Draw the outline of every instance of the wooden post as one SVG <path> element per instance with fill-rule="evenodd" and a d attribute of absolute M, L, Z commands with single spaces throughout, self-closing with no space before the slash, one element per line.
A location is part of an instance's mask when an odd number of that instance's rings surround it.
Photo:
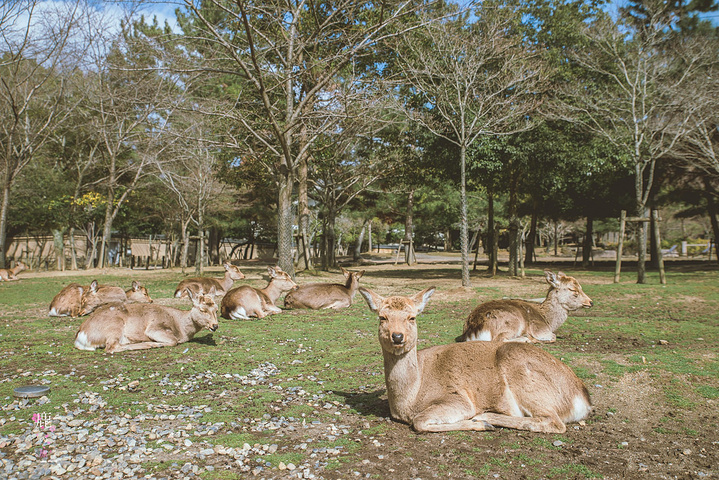
<path fill-rule="evenodd" d="M 617 249 L 617 258 L 616 262 L 614 279 L 614 283 L 619 283 L 621 267 L 621 260 L 622 256 L 623 242 L 625 231 L 626 215 L 626 211 L 622 209 L 620 217 L 620 228 L 618 244 Z"/>
<path fill-rule="evenodd" d="M 656 245 L 655 244 L 656 249 L 660 278 L 660 283 L 664 285 L 666 284 L 666 278 L 661 247 L 659 227 L 658 211 L 654 208 L 651 213 L 654 221 L 654 234 Z"/>

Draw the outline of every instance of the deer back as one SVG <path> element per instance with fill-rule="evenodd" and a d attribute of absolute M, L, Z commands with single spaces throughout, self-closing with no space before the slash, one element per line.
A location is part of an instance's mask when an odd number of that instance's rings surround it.
<path fill-rule="evenodd" d="M 531 341 L 553 341 L 557 338 L 554 333 L 566 320 L 570 311 L 591 307 L 594 303 L 583 291 L 581 286 L 576 279 L 559 272 L 556 275 L 550 271 L 545 271 L 545 279 L 550 286 L 546 298 L 541 304 L 515 299 L 496 300 L 484 303 L 475 308 L 466 319 L 462 335 L 456 341 L 526 340 Z"/>
<path fill-rule="evenodd" d="M 268 273 L 270 277 L 270 281 L 264 289 L 259 289 L 245 285 L 230 290 L 223 298 L 221 304 L 221 316 L 229 319 L 248 318 L 254 316 L 261 318 L 269 314 L 281 312 L 275 305 L 276 300 L 284 293 L 298 287 L 289 274 L 278 267 L 268 267 Z"/>
<path fill-rule="evenodd" d="M 90 313 L 100 305 L 113 302 L 124 302 L 128 299 L 125 292 L 121 287 L 112 286 L 98 285 L 97 281 L 93 280 L 88 289 L 84 290 L 82 294 L 81 301 L 80 315 L 85 315 Z"/>
<path fill-rule="evenodd" d="M 302 285 L 287 295 L 285 299 L 285 308 L 307 309 L 346 308 L 352 304 L 353 298 L 359 287 L 359 280 L 365 272 L 364 270 L 357 272 L 351 272 L 341 268 L 346 280 L 345 284 L 318 283 Z"/>
<path fill-rule="evenodd" d="M 224 277 L 219 278 L 207 277 L 195 277 L 182 280 L 178 285 L 174 294 L 176 298 L 186 297 L 188 289 L 197 295 L 203 294 L 210 295 L 224 295 L 232 286 L 235 280 L 244 280 L 245 276 L 238 267 L 229 263 L 224 263 L 225 273 Z"/>
<path fill-rule="evenodd" d="M 193 302 L 192 310 L 186 311 L 167 306 L 151 304 L 108 303 L 97 308 L 81 326 L 75 337 L 75 347 L 84 350 L 94 350 L 99 347 L 104 347 L 108 353 L 131 349 L 135 347 L 146 348 L 157 346 L 172 345 L 189 341 L 198 332 L 204 328 L 214 331 L 218 328 L 217 317 L 217 307 L 211 296 L 201 295 L 197 296 L 189 295 Z"/>
<path fill-rule="evenodd" d="M 63 288 L 53 299 L 50 305 L 48 313 L 49 316 L 70 316 L 74 318 L 80 316 L 81 304 L 81 300 L 84 290 L 89 289 L 89 286 L 83 286 L 77 283 L 71 283 Z"/>

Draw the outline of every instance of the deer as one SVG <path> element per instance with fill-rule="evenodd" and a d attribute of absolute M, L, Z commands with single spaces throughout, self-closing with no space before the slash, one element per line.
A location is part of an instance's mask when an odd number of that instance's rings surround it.
<path fill-rule="evenodd" d="M 539 304 L 525 300 L 511 299 L 493 300 L 477 306 L 466 319 L 462 335 L 456 338 L 457 342 L 468 341 L 490 341 L 494 340 L 522 342 L 556 342 L 555 331 L 567 320 L 569 312 L 593 306 L 593 301 L 584 293 L 580 284 L 576 279 L 561 272 L 555 274 L 547 269 L 545 279 L 550 286 L 544 301 Z"/>
<path fill-rule="evenodd" d="M 15 281 L 19 280 L 18 273 L 28 268 L 27 265 L 20 261 L 18 261 L 14 268 L 8 269 L 4 268 L 0 269 L 0 281 Z"/>
<path fill-rule="evenodd" d="M 366 288 L 359 288 L 370 309 L 378 314 L 379 322 L 378 335 L 383 357 L 386 388 L 391 415 L 395 420 L 407 424 L 417 432 L 442 432 L 463 430 L 484 431 L 501 427 L 543 433 L 564 433 L 567 423 L 580 421 L 588 416 L 592 410 L 589 392 L 584 384 L 568 366 L 537 346 L 529 343 L 503 342 L 469 342 L 445 344 L 417 350 L 418 334 L 416 318 L 424 309 L 435 288 L 430 287 L 412 296 L 392 296 L 385 298 Z"/>
<path fill-rule="evenodd" d="M 182 280 L 178 285 L 174 294 L 175 297 L 179 298 L 187 296 L 187 290 L 191 289 L 196 293 L 218 296 L 224 295 L 232 286 L 235 280 L 244 280 L 245 276 L 240 270 L 240 268 L 227 262 L 223 264 L 225 270 L 225 274 L 223 278 L 201 277 L 195 277 Z"/>
<path fill-rule="evenodd" d="M 69 316 L 73 318 L 80 316 L 82 293 L 90 287 L 88 286 L 84 286 L 73 282 L 63 288 L 53 299 L 49 308 L 48 315 L 60 317 Z"/>
<path fill-rule="evenodd" d="M 346 280 L 345 285 L 326 283 L 316 283 L 301 285 L 296 289 L 288 294 L 285 298 L 284 304 L 286 308 L 301 309 L 337 309 L 349 307 L 352 304 L 353 298 L 359 287 L 359 280 L 365 272 L 365 269 L 358 272 L 351 272 L 341 267 L 340 268 Z"/>
<path fill-rule="evenodd" d="M 196 294 L 188 288 L 187 295 L 192 302 L 192 310 L 185 311 L 172 307 L 154 304 L 142 304 L 112 303 L 101 306 L 81 325 L 75 337 L 74 346 L 81 350 L 93 351 L 98 348 L 104 348 L 106 353 L 115 353 L 126 351 L 172 346 L 189 341 L 205 327 L 213 333 L 219 326 L 217 316 L 217 306 L 211 295 Z"/>
<path fill-rule="evenodd" d="M 126 291 L 119 287 L 113 286 L 98 285 L 97 280 L 93 280 L 87 289 L 83 288 L 80 301 L 79 315 L 83 316 L 91 313 L 99 306 L 106 303 L 122 302 L 143 303 L 153 303 L 146 288 L 141 285 L 136 281 L 132 281 L 132 288 Z"/>
<path fill-rule="evenodd" d="M 273 267 L 268 265 L 267 270 L 271 280 L 264 289 L 259 289 L 246 285 L 231 289 L 223 298 L 221 302 L 221 317 L 229 319 L 248 319 L 253 316 L 260 318 L 282 312 L 275 304 L 278 298 L 283 294 L 297 287 L 297 285 L 288 273 L 283 271 L 279 266 Z"/>

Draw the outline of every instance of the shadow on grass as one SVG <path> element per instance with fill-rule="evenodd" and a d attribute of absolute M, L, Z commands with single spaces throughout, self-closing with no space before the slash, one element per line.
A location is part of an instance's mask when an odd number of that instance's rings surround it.
<path fill-rule="evenodd" d="M 390 417 L 390 411 L 388 402 L 386 398 L 386 389 L 379 389 L 370 392 L 356 393 L 358 392 L 333 391 L 334 394 L 344 397 L 345 404 L 349 405 L 360 414 L 365 416 Z"/>
<path fill-rule="evenodd" d="M 203 345 L 212 346 L 217 346 L 217 344 L 212 333 L 207 335 L 193 338 L 190 342 Z"/>

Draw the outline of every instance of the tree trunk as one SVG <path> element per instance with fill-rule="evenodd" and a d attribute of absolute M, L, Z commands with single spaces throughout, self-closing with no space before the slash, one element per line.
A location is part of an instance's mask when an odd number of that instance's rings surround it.
<path fill-rule="evenodd" d="M 405 221 L 405 232 L 404 241 L 407 242 L 405 248 L 405 263 L 410 266 L 413 265 L 415 256 L 414 252 L 413 237 L 413 215 L 414 193 L 414 189 L 410 189 L 408 193 L 408 197 Z"/>
<path fill-rule="evenodd" d="M 100 248 L 100 253 L 98 261 L 98 268 L 104 268 L 107 262 L 107 257 L 109 249 L 109 245 L 111 240 L 112 218 L 112 210 L 114 197 L 111 189 L 108 189 L 108 195 L 105 213 L 102 238 Z"/>
<path fill-rule="evenodd" d="M 190 244 L 189 231 L 189 225 L 190 219 L 189 217 L 183 221 L 182 226 L 182 240 L 183 244 L 181 258 L 181 270 L 184 275 L 185 270 L 188 266 L 189 248 Z"/>
<path fill-rule="evenodd" d="M 533 207 L 529 234 L 527 240 L 525 244 L 526 245 L 525 264 L 533 265 L 534 256 L 534 252 L 535 240 L 537 235 L 538 213 L 538 202 L 535 200 L 533 203 Z"/>
<path fill-rule="evenodd" d="M 56 229 L 52 229 L 53 242 L 56 258 L 56 267 L 58 271 L 65 271 L 64 243 L 64 230 Z"/>
<path fill-rule="evenodd" d="M 77 253 L 75 243 L 75 237 L 74 232 L 76 228 L 72 227 L 69 230 L 69 237 L 71 257 L 71 270 L 74 271 L 78 269 L 77 260 Z"/>
<path fill-rule="evenodd" d="M 468 220 L 466 186 L 466 146 L 462 145 L 460 149 L 461 179 L 460 177 L 460 240 L 461 250 L 462 272 L 462 287 L 471 287 L 469 264 L 469 249 L 468 226 Z"/>
<path fill-rule="evenodd" d="M 586 220 L 586 230 L 582 250 L 582 265 L 584 268 L 588 267 L 590 262 L 593 245 L 593 217 L 588 216 Z"/>
<path fill-rule="evenodd" d="M 510 183 L 509 196 L 509 255 L 508 274 L 511 276 L 519 276 L 519 220 L 517 212 L 518 209 L 517 186 L 515 175 L 513 175 L 513 179 Z"/>
<path fill-rule="evenodd" d="M 707 181 L 704 182 L 708 214 L 712 228 L 714 244 L 714 254 L 718 263 L 719 261 L 719 251 L 717 251 L 717 242 L 719 239 L 719 219 L 717 218 L 719 214 L 719 204 L 716 199 L 717 198 L 715 192 L 711 191 Z"/>
<path fill-rule="evenodd" d="M 277 242 L 278 266 L 293 278 L 295 277 L 295 273 L 292 250 L 293 240 L 292 190 L 293 186 L 292 175 L 289 170 L 286 170 L 278 174 L 279 179 L 278 184 L 278 225 Z"/>
<path fill-rule="evenodd" d="M 312 263 L 309 245 L 309 223 L 310 213 L 308 199 L 308 186 L 307 181 L 308 163 L 305 155 L 300 162 L 298 170 L 298 226 L 299 230 L 298 243 L 298 270 L 312 270 Z"/>
<path fill-rule="evenodd" d="M 9 208 L 10 186 L 6 181 L 3 187 L 2 204 L 0 207 L 0 268 L 6 268 L 6 253 L 7 247 L 6 243 L 7 237 L 7 224 Z"/>
<path fill-rule="evenodd" d="M 357 241 L 355 245 L 353 256 L 353 262 L 358 265 L 361 261 L 361 253 L 362 245 L 364 241 L 365 232 L 366 232 L 369 220 L 365 220 L 360 231 Z"/>
<path fill-rule="evenodd" d="M 637 275 L 637 283 L 642 284 L 646 283 L 646 278 L 647 234 L 647 223 L 640 220 L 638 227 L 637 242 L 638 252 Z M 643 206 L 637 210 L 637 216 L 641 218 L 647 217 L 646 216 L 645 208 Z"/>
<path fill-rule="evenodd" d="M 372 251 L 372 247 L 373 243 L 372 236 L 372 220 L 370 220 L 368 224 L 368 251 L 371 255 Z"/>
<path fill-rule="evenodd" d="M 335 228 L 336 214 L 332 206 L 328 206 L 324 219 L 323 245 L 322 262 L 322 270 L 327 271 L 336 265 L 336 233 Z"/>
<path fill-rule="evenodd" d="M 486 244 L 488 247 L 488 270 L 493 277 L 496 274 L 498 265 L 497 251 L 494 247 L 497 243 L 495 238 L 496 234 L 494 214 L 494 194 L 490 191 L 487 198 L 488 202 L 487 212 L 488 214 L 487 233 Z"/>

